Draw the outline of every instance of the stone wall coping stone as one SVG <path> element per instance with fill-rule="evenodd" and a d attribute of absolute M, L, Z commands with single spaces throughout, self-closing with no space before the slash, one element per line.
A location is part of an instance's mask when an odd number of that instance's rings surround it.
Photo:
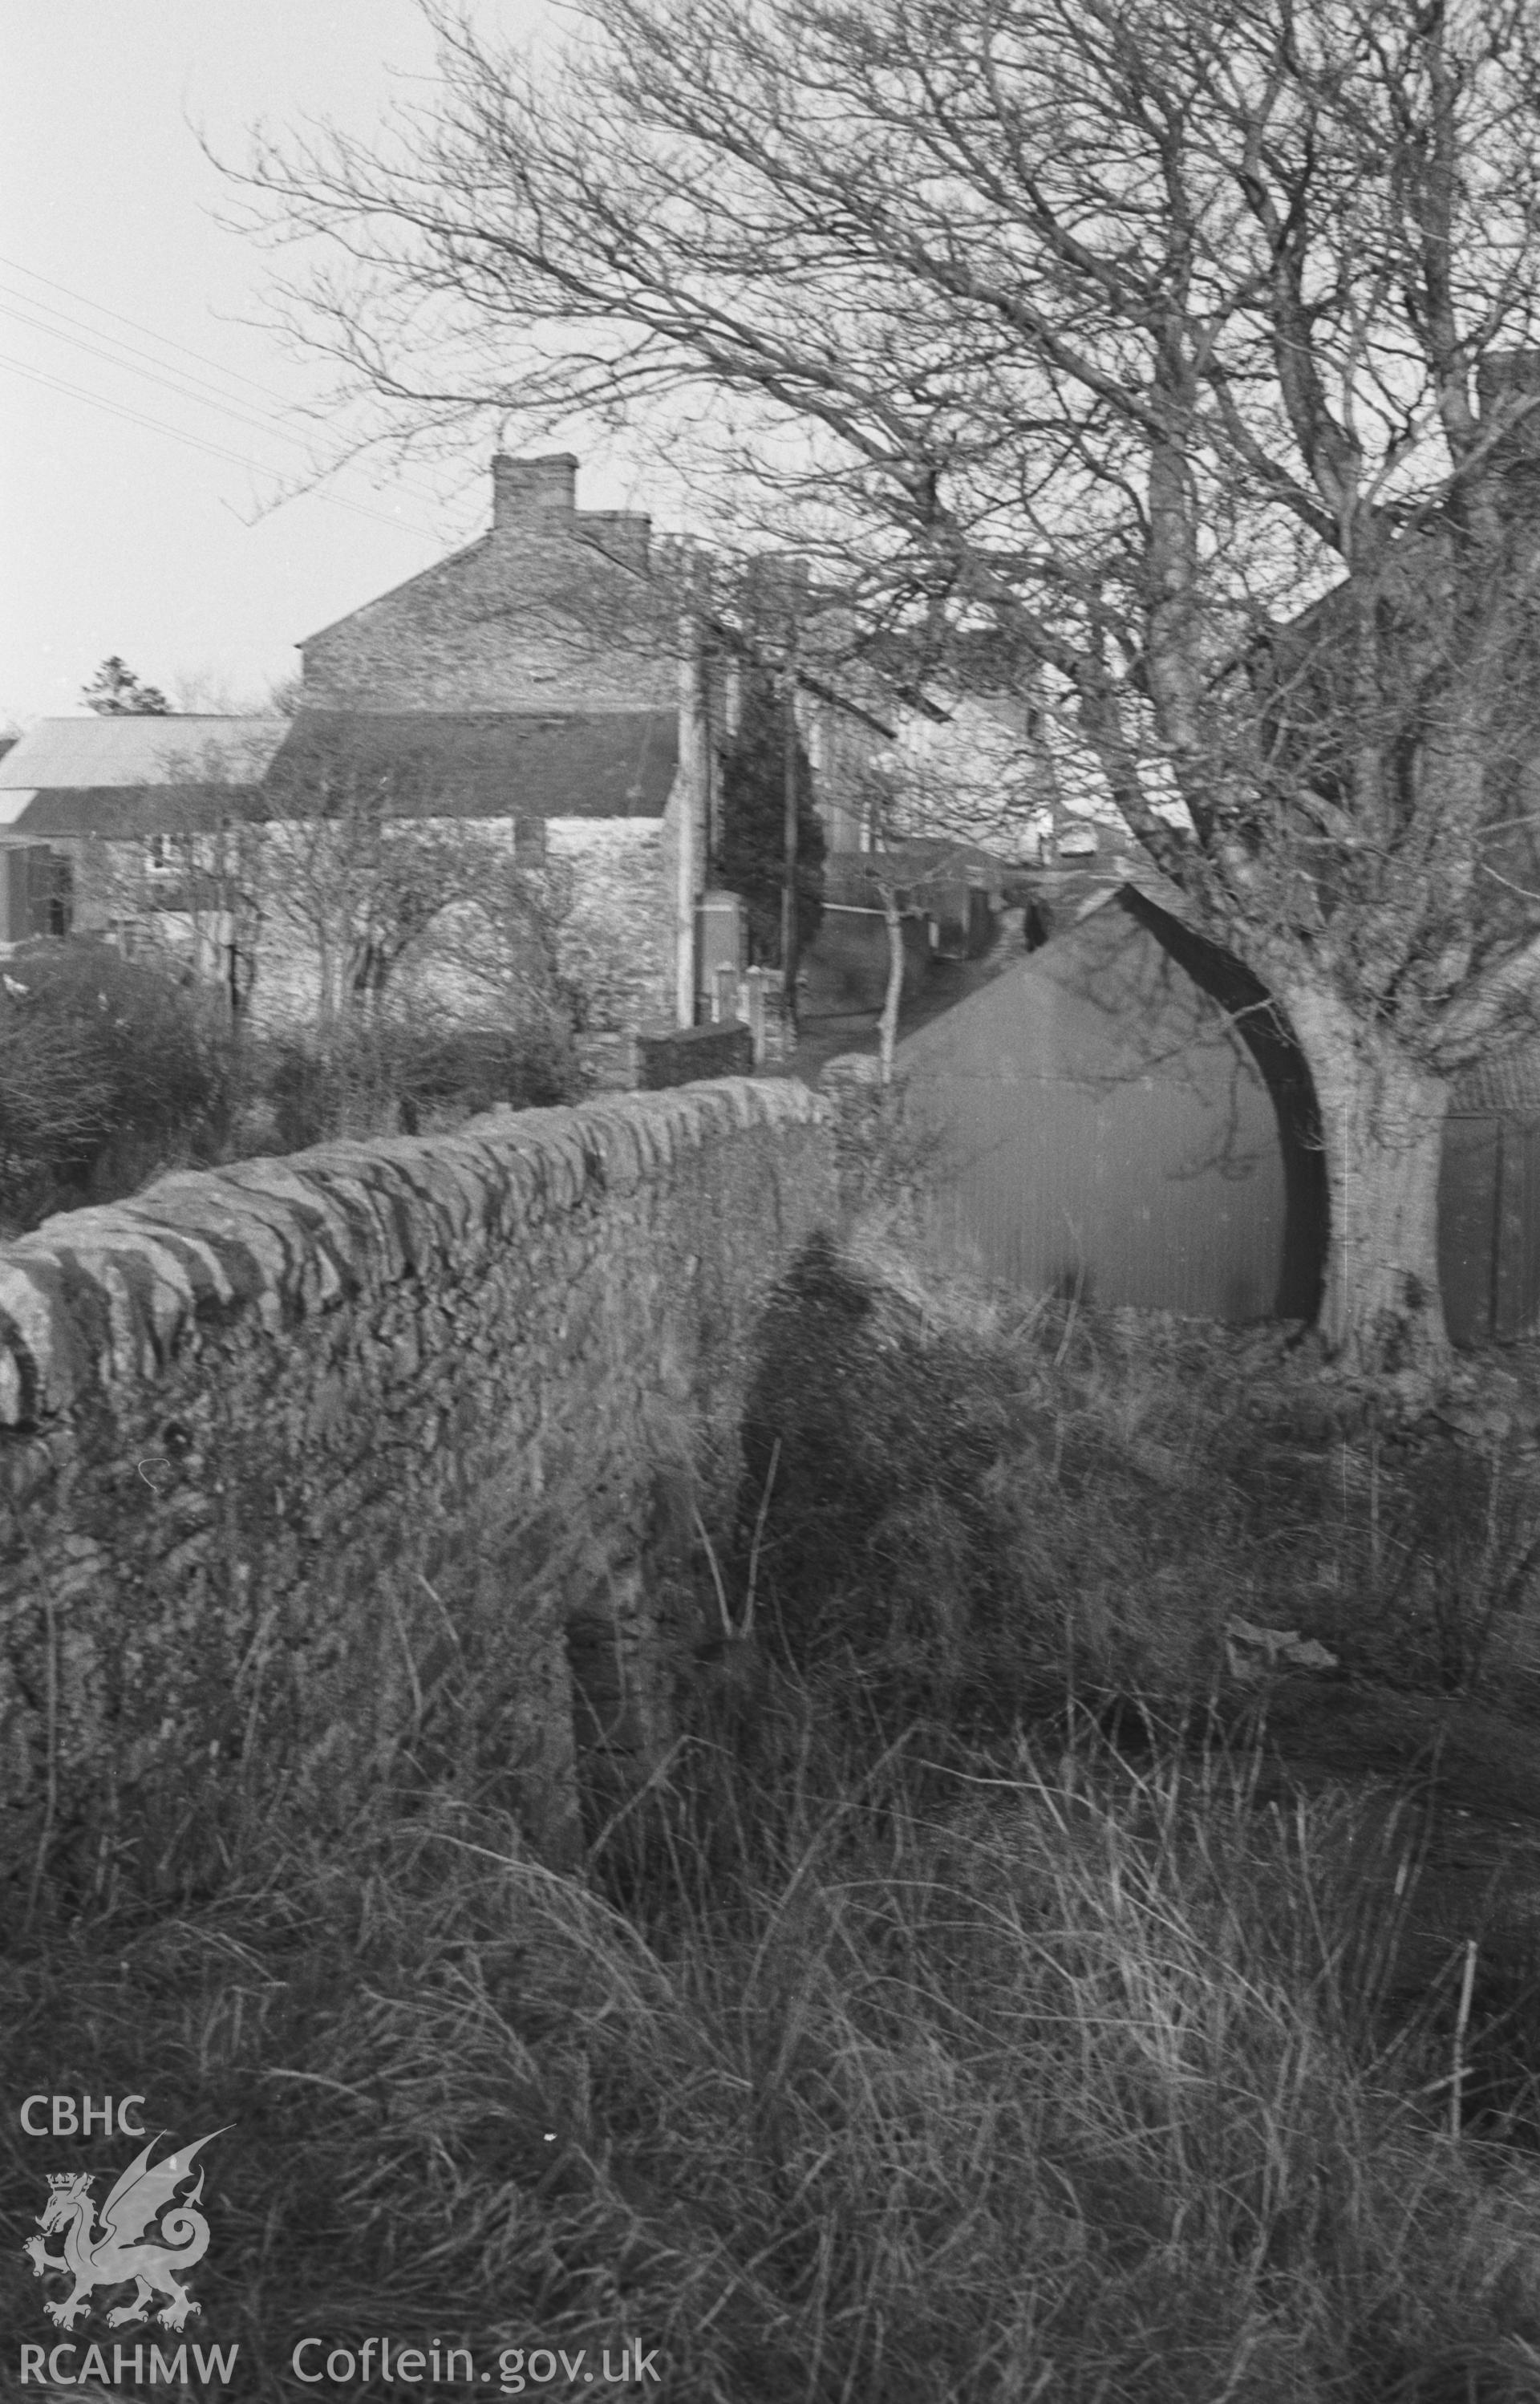
<path fill-rule="evenodd" d="M 288 1156 L 244 1161 L 207 1172 L 175 1171 L 125 1202 L 57 1215 L 17 1242 L 0 1245 L 0 1429 L 29 1430 L 63 1412 L 94 1385 L 151 1383 L 203 1312 L 250 1311 L 266 1330 L 399 1281 L 428 1255 L 452 1248 L 480 1252 L 557 1212 L 578 1209 L 596 1186 L 624 1189 L 725 1132 L 827 1123 L 831 1105 L 796 1080 L 729 1078 L 559 1108 L 484 1114 L 448 1135 L 328 1144 Z"/>
<path fill-rule="evenodd" d="M 879 1086 L 881 1082 L 881 1063 L 877 1054 L 850 1053 L 834 1055 L 824 1064 L 819 1076 L 819 1084 L 826 1092 Z"/>

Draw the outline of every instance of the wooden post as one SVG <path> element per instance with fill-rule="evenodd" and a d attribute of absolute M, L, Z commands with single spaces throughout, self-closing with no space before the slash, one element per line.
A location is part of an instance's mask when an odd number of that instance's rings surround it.
<path fill-rule="evenodd" d="M 895 887 L 887 879 L 879 886 L 888 942 L 888 971 L 884 1001 L 879 1018 L 879 1082 L 885 1088 L 892 1083 L 898 1025 L 903 998 L 905 964 L 903 920 Z"/>

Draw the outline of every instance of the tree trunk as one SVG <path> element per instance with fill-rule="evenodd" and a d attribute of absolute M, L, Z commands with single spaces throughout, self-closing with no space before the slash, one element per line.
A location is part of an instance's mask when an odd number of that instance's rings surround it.
<path fill-rule="evenodd" d="M 1353 1373 L 1393 1378 L 1410 1401 L 1428 1394 L 1447 1366 L 1449 1352 L 1438 1271 L 1438 1191 L 1449 1085 L 1327 990 L 1296 985 L 1281 994 L 1309 1067 L 1318 1103 L 1330 1206 L 1328 1247 L 1319 1326 L 1331 1354 Z"/>

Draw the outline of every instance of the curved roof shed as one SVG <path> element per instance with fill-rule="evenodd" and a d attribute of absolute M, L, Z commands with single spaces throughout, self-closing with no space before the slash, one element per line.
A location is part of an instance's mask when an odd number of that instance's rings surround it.
<path fill-rule="evenodd" d="M 997 974 L 898 1047 L 917 1116 L 936 1137 L 937 1211 L 943 1229 L 995 1277 L 1030 1291 L 1080 1291 L 1089 1298 L 1231 1321 L 1314 1317 L 1327 1236 L 1327 1202 L 1308 1080 L 1276 1031 L 1265 991 L 1248 972 L 1129 884 L 1083 900 L 1083 915 L 1038 951 L 1000 955 Z M 1440 1282 L 1451 1336 L 1462 1343 L 1525 1335 L 1540 1322 L 1540 1048 L 1533 1045 L 1472 1071 L 1454 1087 L 1445 1139 L 1439 1208 Z"/>

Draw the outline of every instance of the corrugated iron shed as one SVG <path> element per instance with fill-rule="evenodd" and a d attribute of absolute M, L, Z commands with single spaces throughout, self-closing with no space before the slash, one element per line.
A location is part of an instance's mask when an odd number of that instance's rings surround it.
<path fill-rule="evenodd" d="M 1094 1299 L 1243 1321 L 1273 1313 L 1282 1277 L 1289 1195 L 1273 1109 L 1259 1071 L 1232 1021 L 1125 908 L 1101 907 L 1039 951 L 1022 955 L 959 1004 L 904 1041 L 899 1054 L 917 1113 L 938 1140 L 938 1209 L 944 1226 L 995 1276 L 1033 1291 L 1078 1291 Z"/>
<path fill-rule="evenodd" d="M 1208 977 L 1203 940 L 1150 902 L 1147 877 L 1136 888 L 1067 879 L 1057 893 L 1053 939 L 1030 955 L 1005 956 L 962 1001 L 907 1038 L 899 1051 L 919 1112 L 936 1138 L 941 1223 L 991 1274 L 1032 1292 L 1079 1288 L 1097 1298 L 1228 1320 L 1311 1313 L 1327 1226 L 1319 1159 L 1247 1014 L 1242 993 L 1216 1001 L 1224 980 Z M 1446 1133 L 1439 1201 L 1440 1279 L 1450 1333 L 1461 1342 L 1519 1336 L 1540 1322 L 1540 1045 L 1529 1045 L 1459 1080 Z"/>

